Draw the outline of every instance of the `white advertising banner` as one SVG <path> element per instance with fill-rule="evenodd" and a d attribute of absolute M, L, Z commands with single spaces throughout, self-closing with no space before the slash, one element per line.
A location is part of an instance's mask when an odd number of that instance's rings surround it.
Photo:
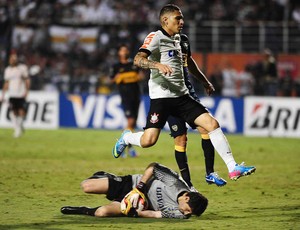
<path fill-rule="evenodd" d="M 54 92 L 49 93 L 48 91 L 47 93 L 40 91 L 31 91 L 28 95 L 27 101 L 28 105 L 26 117 L 24 123 L 24 128 L 47 129 L 57 129 L 59 126 L 59 119 L 58 121 L 59 113 L 59 94 Z M 11 110 L 9 108 L 9 104 L 6 98 L 5 102 L 0 103 L 0 128 L 11 128 L 13 127 L 11 118 L 12 114 Z"/>
<path fill-rule="evenodd" d="M 246 97 L 244 107 L 244 135 L 261 136 L 288 137 L 296 137 L 300 138 L 300 99 L 298 98 L 269 97 Z"/>

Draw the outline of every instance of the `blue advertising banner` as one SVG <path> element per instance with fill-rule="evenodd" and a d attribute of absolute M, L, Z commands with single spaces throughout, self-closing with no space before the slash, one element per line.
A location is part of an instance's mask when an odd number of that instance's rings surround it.
<path fill-rule="evenodd" d="M 122 129 L 126 126 L 126 122 L 121 105 L 121 100 L 119 94 L 107 95 L 74 95 L 60 94 L 59 125 L 63 127 L 94 128 L 99 129 Z M 231 98 L 224 98 L 202 97 L 201 101 L 210 111 L 219 122 L 226 133 L 243 133 L 243 108 L 244 106 L 243 99 Z M 143 96 L 141 102 L 139 110 L 139 115 L 137 123 L 137 129 L 142 129 L 146 122 L 146 118 L 149 106 L 149 96 Z"/>
<path fill-rule="evenodd" d="M 229 133 L 243 133 L 244 113 L 244 99 L 240 98 L 235 98 L 215 97 L 203 97 L 205 98 L 201 98 L 201 103 L 207 107 L 211 113 L 219 122 L 224 132 Z"/>

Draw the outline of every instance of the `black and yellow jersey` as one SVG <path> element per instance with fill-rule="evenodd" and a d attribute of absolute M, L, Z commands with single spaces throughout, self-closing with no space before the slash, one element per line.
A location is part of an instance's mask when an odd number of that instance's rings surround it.
<path fill-rule="evenodd" d="M 124 64 L 123 64 L 119 62 L 114 65 L 113 65 L 111 77 L 112 79 L 114 78 L 116 84 L 121 84 L 134 83 L 140 81 L 139 72 L 139 68 L 132 63 L 134 62 L 130 60 L 128 63 Z"/>

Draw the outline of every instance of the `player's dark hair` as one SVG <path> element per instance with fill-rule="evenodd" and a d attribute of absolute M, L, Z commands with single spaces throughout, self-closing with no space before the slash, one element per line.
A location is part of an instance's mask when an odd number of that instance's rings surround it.
<path fill-rule="evenodd" d="M 189 199 L 188 203 L 190 207 L 192 210 L 192 214 L 197 215 L 195 216 L 199 216 L 206 210 L 208 203 L 208 199 L 201 194 L 197 192 L 188 192 Z"/>
<path fill-rule="evenodd" d="M 129 45 L 125 43 L 121 43 L 117 46 L 117 50 L 119 50 L 123 47 L 127 47 L 125 48 L 130 49 Z"/>
<path fill-rule="evenodd" d="M 160 20 L 162 16 L 167 13 L 171 13 L 176 11 L 180 11 L 180 9 L 177 5 L 173 4 L 168 4 L 166 5 L 162 8 L 159 15 Z"/>

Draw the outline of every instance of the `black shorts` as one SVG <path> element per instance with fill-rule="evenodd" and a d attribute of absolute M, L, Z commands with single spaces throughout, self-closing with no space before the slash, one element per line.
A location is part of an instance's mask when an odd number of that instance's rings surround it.
<path fill-rule="evenodd" d="M 16 98 L 13 97 L 9 98 L 9 105 L 10 109 L 15 110 L 22 109 L 26 110 L 27 108 L 27 103 L 25 99 L 26 98 Z"/>
<path fill-rule="evenodd" d="M 108 178 L 109 182 L 109 186 L 108 191 L 106 195 L 106 197 L 108 200 L 121 202 L 122 200 L 133 188 L 132 176 L 131 175 L 123 176 L 118 176 L 102 171 L 100 171 L 95 173 L 90 177 L 87 179 L 95 179 Z"/>
<path fill-rule="evenodd" d="M 200 103 L 191 98 L 188 94 L 180 97 L 174 98 L 167 98 L 151 99 L 150 103 L 150 107 L 147 118 L 145 129 L 150 128 L 158 128 L 162 129 L 164 126 L 169 116 L 173 116 L 182 118 L 185 121 L 194 129 L 196 128 L 194 122 L 196 118 L 200 115 L 204 113 L 208 113 L 208 110 Z"/>
<path fill-rule="evenodd" d="M 124 113 L 127 118 L 130 117 L 137 119 L 138 115 L 139 106 L 140 102 L 140 91 L 139 84 L 137 83 L 128 83 L 124 84 L 120 83 L 118 87 L 119 87 L 119 91 L 121 98 L 122 107 L 124 111 Z"/>
<path fill-rule="evenodd" d="M 170 115 L 167 121 L 171 132 L 170 135 L 174 138 L 178 136 L 180 136 L 187 133 L 187 129 L 185 121 L 182 118 L 171 116 Z"/>

